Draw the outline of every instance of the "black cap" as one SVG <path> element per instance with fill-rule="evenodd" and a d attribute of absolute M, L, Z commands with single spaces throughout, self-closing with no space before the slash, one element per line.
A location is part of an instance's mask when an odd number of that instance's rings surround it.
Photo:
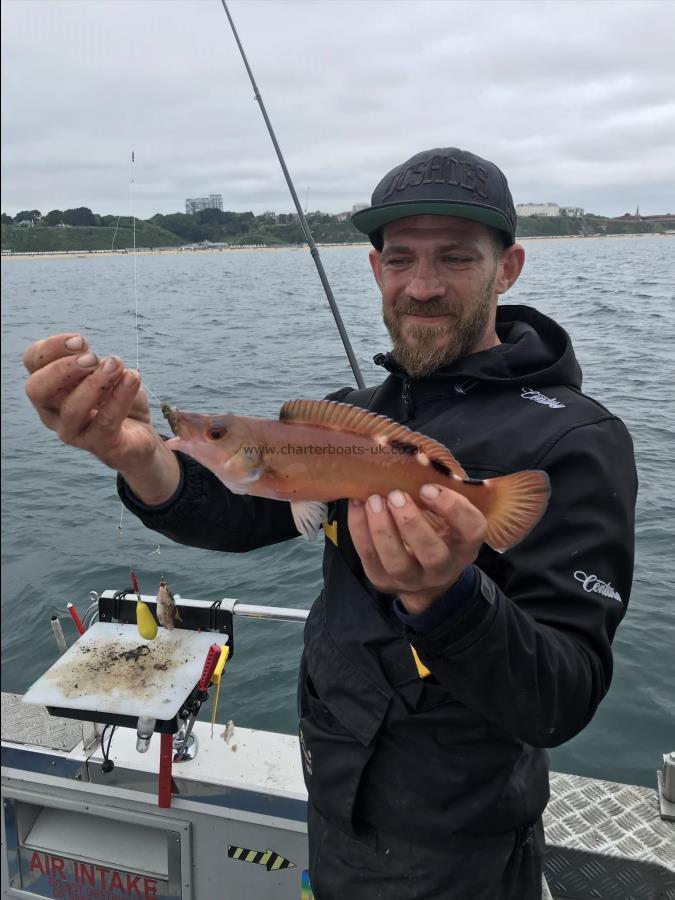
<path fill-rule="evenodd" d="M 373 191 L 371 206 L 355 213 L 352 217 L 353 224 L 361 232 L 370 236 L 377 247 L 379 230 L 386 224 L 405 217 L 421 215 L 443 215 L 470 219 L 500 230 L 509 246 L 515 242 L 516 218 L 515 209 L 505 176 L 496 165 L 469 152 L 455 148 L 438 148 L 419 153 L 387 174 Z"/>

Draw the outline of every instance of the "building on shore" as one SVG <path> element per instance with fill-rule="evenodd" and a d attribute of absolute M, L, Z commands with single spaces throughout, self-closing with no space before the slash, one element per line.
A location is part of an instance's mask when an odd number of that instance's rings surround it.
<path fill-rule="evenodd" d="M 670 213 L 649 215 L 640 215 L 639 205 L 634 214 L 626 213 L 620 216 L 614 217 L 614 221 L 627 222 L 642 222 L 667 225 L 675 225 L 675 214 Z"/>
<path fill-rule="evenodd" d="M 561 216 L 561 209 L 558 203 L 544 202 L 546 203 L 525 203 L 516 205 L 516 213 L 518 217 L 542 216 L 549 217 Z"/>
<path fill-rule="evenodd" d="M 667 213 L 665 214 L 660 214 L 643 216 L 642 220 L 647 222 L 666 225 L 673 227 L 675 226 L 675 214 Z"/>
<path fill-rule="evenodd" d="M 223 202 L 221 194 L 212 194 L 207 197 L 195 198 L 190 198 L 185 201 L 186 214 L 193 215 L 201 210 L 210 209 L 214 209 L 223 210 Z"/>
<path fill-rule="evenodd" d="M 579 218 L 584 216 L 584 209 L 579 207 L 560 207 L 560 215 L 570 218 Z"/>

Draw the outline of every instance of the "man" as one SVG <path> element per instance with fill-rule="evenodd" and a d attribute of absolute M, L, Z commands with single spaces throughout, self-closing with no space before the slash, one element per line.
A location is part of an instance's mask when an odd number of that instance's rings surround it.
<path fill-rule="evenodd" d="M 338 391 L 331 398 L 366 407 L 437 439 L 451 450 L 472 478 L 491 477 L 525 469 L 544 469 L 551 479 L 551 505 L 541 521 L 522 542 L 501 556 L 484 544 L 485 519 L 468 501 L 430 481 L 415 498 L 396 491 L 363 504 L 341 500 L 329 508 L 322 592 L 308 616 L 299 684 L 300 746 L 308 791 L 311 882 L 318 900 L 432 900 L 537 900 L 541 895 L 542 813 L 548 798 L 547 748 L 565 742 L 585 727 L 608 689 L 612 672 L 611 640 L 626 608 L 631 584 L 636 476 L 630 437 L 621 421 L 581 392 L 581 375 L 568 335 L 552 320 L 523 305 L 497 309 L 497 298 L 514 284 L 524 264 L 524 249 L 515 242 L 515 212 L 505 177 L 494 164 L 452 147 L 422 152 L 388 174 L 374 191 L 372 205 L 354 216 L 355 225 L 372 239 L 371 261 L 394 350 L 375 359 L 390 373 L 376 389 Z M 240 552 L 297 536 L 288 503 L 232 495 L 213 474 L 188 457 L 173 455 L 153 429 L 137 376 L 114 358 L 99 362 L 80 335 L 56 335 L 27 349 L 28 393 L 45 423 L 69 443 L 87 450 L 118 471 L 123 502 L 150 527 L 182 543 Z M 420 511 L 430 508 L 446 521 L 442 540 Z"/>

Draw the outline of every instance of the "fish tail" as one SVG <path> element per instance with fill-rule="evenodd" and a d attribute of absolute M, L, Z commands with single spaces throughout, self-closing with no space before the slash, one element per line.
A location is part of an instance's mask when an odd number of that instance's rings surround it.
<path fill-rule="evenodd" d="M 488 526 L 485 542 L 498 552 L 503 552 L 511 548 L 525 537 L 542 517 L 547 508 L 550 496 L 550 482 L 547 474 L 543 471 L 527 470 L 510 475 L 485 480 L 484 484 L 489 488 L 493 497 L 489 509 L 485 513 Z"/>

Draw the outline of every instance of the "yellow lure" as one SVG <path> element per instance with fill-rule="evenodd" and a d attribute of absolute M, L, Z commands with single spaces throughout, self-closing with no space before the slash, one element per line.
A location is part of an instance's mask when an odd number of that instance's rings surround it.
<path fill-rule="evenodd" d="M 148 607 L 139 597 L 136 608 L 136 622 L 138 631 L 141 637 L 145 640 L 152 640 L 156 637 L 158 629 L 158 625 Z"/>

